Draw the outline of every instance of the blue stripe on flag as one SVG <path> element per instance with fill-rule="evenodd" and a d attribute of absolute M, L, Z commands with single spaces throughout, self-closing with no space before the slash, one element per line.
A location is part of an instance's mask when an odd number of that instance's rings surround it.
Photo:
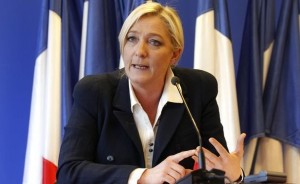
<path fill-rule="evenodd" d="M 53 11 L 61 17 L 62 12 L 61 9 L 62 9 L 61 6 L 62 6 L 61 3 L 62 5 L 62 0 L 52 0 L 48 3 L 50 3 L 49 9 Z"/>
<path fill-rule="evenodd" d="M 231 39 L 231 35 L 230 31 L 229 20 L 228 22 L 229 18 L 227 12 L 228 12 L 227 1 L 222 0 L 218 0 L 218 3 L 216 3 L 217 6 L 215 7 L 216 19 L 215 25 L 217 30 L 218 30 L 224 35 L 228 38 Z"/>
<path fill-rule="evenodd" d="M 81 33 L 82 26 L 83 4 L 83 0 L 63 0 L 62 23 L 62 83 L 62 127 L 64 127 L 68 120 L 71 109 L 72 103 L 73 103 L 72 94 L 73 89 L 78 80 L 79 70 L 80 55 Z"/>
<path fill-rule="evenodd" d="M 228 12 L 227 1 L 221 0 L 200 0 L 198 4 L 198 16 L 202 14 L 206 13 L 210 11 L 214 11 L 215 15 L 215 28 L 228 38 L 231 39 L 231 36 L 229 22 L 229 18 L 227 12 Z"/>
<path fill-rule="evenodd" d="M 210 11 L 214 10 L 214 0 L 201 0 L 199 1 L 198 2 L 198 16 L 206 13 Z"/>
<path fill-rule="evenodd" d="M 37 40 L 38 40 L 37 47 L 37 56 L 39 56 L 45 49 L 46 51 L 47 46 L 48 28 L 48 22 L 49 12 L 48 1 L 42 1 L 41 16 L 41 18 L 39 24 L 40 25 L 39 28 L 38 35 L 39 33 Z"/>
<path fill-rule="evenodd" d="M 261 29 L 264 33 L 264 37 L 261 39 L 265 39 L 263 41 L 263 48 L 262 52 L 264 52 L 270 45 L 274 40 L 275 34 L 275 3 L 269 0 L 267 1 L 262 1 L 262 8 L 264 8 L 264 11 L 262 11 L 262 17 L 263 17 L 261 21 L 262 21 L 261 25 L 266 25 L 261 27 L 263 28 Z"/>

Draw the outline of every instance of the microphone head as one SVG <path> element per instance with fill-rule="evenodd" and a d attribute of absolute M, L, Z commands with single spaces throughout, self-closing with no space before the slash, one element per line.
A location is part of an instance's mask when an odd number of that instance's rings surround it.
<path fill-rule="evenodd" d="M 174 76 L 173 78 L 172 76 L 171 83 L 174 85 L 179 84 L 180 83 L 180 79 L 176 76 Z"/>

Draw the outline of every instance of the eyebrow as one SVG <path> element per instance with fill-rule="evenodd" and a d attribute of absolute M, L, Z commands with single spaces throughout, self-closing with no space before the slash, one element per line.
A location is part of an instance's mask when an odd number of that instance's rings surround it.
<path fill-rule="evenodd" d="M 149 32 L 151 33 L 147 33 L 147 35 L 152 36 L 156 36 L 162 38 L 164 37 L 160 34 L 158 33 L 153 33 Z M 139 34 L 139 32 L 134 30 L 130 30 L 129 32 L 128 30 L 127 36 L 129 33 L 138 34 Z"/>

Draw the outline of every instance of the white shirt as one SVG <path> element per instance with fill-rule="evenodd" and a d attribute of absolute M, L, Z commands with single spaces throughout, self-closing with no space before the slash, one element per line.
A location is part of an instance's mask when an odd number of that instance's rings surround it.
<path fill-rule="evenodd" d="M 147 168 L 152 168 L 152 164 L 154 148 L 155 139 L 161 113 L 163 108 L 167 102 L 178 103 L 183 103 L 183 102 L 175 86 L 171 82 L 171 80 L 174 75 L 170 68 L 166 77 L 165 84 L 162 95 L 159 102 L 155 119 L 153 126 L 152 125 L 147 114 L 143 109 L 136 96 L 132 88 L 131 83 L 129 79 L 129 88 L 131 105 L 131 109 L 139 134 L 140 138 L 143 148 L 145 164 L 146 168 L 143 168 L 139 168 L 134 170 L 130 175 L 129 179 L 128 184 L 136 184 L 138 180 L 144 171 Z"/>

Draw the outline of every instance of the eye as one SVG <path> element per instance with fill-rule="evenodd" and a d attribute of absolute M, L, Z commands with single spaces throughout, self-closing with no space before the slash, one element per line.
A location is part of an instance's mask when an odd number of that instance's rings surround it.
<path fill-rule="evenodd" d="M 151 45 L 156 46 L 160 46 L 161 44 L 161 42 L 155 39 L 150 39 L 149 42 Z"/>
<path fill-rule="evenodd" d="M 128 36 L 127 38 L 127 42 L 136 42 L 137 40 L 138 39 L 134 36 Z"/>

